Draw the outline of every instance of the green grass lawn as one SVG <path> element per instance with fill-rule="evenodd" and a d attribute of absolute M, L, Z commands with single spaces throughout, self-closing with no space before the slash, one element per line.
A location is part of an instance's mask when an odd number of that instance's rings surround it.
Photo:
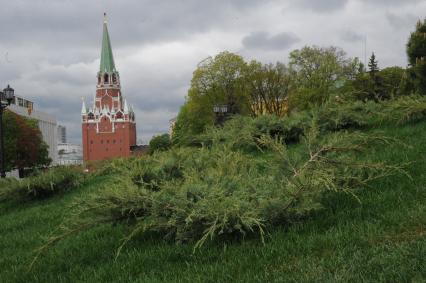
<path fill-rule="evenodd" d="M 121 240 L 131 229 L 126 225 L 102 225 L 62 241 L 40 257 L 30 272 L 27 268 L 34 256 L 34 250 L 43 244 L 45 238 L 58 227 L 74 198 L 97 190 L 100 183 L 109 181 L 97 178 L 78 190 L 46 200 L 23 203 L 0 203 L 0 282 L 348 282 L 426 282 L 426 122 L 403 127 L 389 126 L 379 129 L 387 135 L 398 138 L 409 146 L 405 148 L 397 144 L 372 148 L 364 158 L 400 163 L 411 161 L 408 170 L 413 180 L 400 175 L 374 182 L 373 187 L 356 192 L 361 202 L 349 195 L 341 193 L 329 193 L 323 198 L 324 209 L 297 223 L 271 231 L 264 245 L 259 239 L 246 239 L 241 242 L 215 242 L 207 244 L 194 254 L 191 244 L 179 245 L 165 242 L 157 235 L 144 236 L 129 242 L 116 260 L 115 254 Z"/>

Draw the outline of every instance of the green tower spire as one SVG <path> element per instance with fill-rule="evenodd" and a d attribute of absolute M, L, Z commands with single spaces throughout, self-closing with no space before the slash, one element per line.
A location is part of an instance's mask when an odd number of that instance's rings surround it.
<path fill-rule="evenodd" d="M 116 72 L 113 55 L 112 52 L 111 44 L 108 32 L 107 26 L 106 13 L 104 13 L 103 33 L 102 46 L 100 65 L 100 73 L 109 73 Z"/>

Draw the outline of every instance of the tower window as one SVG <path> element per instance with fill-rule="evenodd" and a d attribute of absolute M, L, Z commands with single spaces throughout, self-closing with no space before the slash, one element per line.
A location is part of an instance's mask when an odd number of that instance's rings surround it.
<path fill-rule="evenodd" d="M 98 79 L 98 84 L 101 84 L 101 76 L 99 74 Z"/>
<path fill-rule="evenodd" d="M 108 83 L 109 78 L 108 74 L 105 74 L 104 77 L 104 83 Z"/>
<path fill-rule="evenodd" d="M 116 74 L 112 74 L 112 80 L 115 85 L 117 83 L 117 79 Z"/>

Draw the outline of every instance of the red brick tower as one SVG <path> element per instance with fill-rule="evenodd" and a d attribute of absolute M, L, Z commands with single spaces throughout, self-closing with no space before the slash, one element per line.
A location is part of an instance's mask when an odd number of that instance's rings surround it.
<path fill-rule="evenodd" d="M 93 107 L 87 109 L 83 100 L 81 115 L 82 117 L 82 135 L 83 153 L 84 161 L 95 160 L 100 160 L 117 157 L 123 157 L 130 156 L 131 152 L 131 146 L 136 145 L 136 129 L 135 116 L 132 107 L 129 107 L 126 100 L 122 98 L 119 74 L 115 67 L 107 25 L 106 17 L 105 16 L 103 27 L 102 52 L 101 50 L 100 70 L 97 75 L 97 79 L 96 94 L 93 103 Z"/>

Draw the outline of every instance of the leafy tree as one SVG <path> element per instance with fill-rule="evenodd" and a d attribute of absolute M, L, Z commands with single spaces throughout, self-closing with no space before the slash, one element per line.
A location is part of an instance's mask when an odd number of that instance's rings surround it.
<path fill-rule="evenodd" d="M 37 125 L 37 121 L 25 118 L 10 111 L 5 111 L 4 114 L 3 120 L 5 132 L 5 166 L 7 171 L 15 169 L 19 170 L 21 176 L 23 168 L 27 168 L 41 166 L 46 166 L 50 164 L 51 160 L 48 156 L 48 146 L 42 139 L 41 133 Z"/>
<path fill-rule="evenodd" d="M 416 30 L 413 32 L 411 34 L 407 44 L 407 52 L 409 63 L 413 68 L 415 76 L 415 84 L 418 91 L 421 95 L 426 95 L 426 18 L 423 22 L 419 21 L 416 26 Z"/>
<path fill-rule="evenodd" d="M 415 70 L 411 67 L 407 67 L 409 68 L 405 69 L 402 77 L 400 87 L 400 92 L 399 90 L 400 95 L 409 95 L 415 93 L 416 89 L 416 77 Z"/>
<path fill-rule="evenodd" d="M 288 109 L 287 100 L 293 88 L 293 78 L 288 68 L 284 64 L 280 63 L 263 65 L 256 61 L 252 61 L 249 65 L 248 77 L 247 79 L 250 86 L 250 102 L 252 114 L 256 115 L 267 114 L 274 114 L 278 116 L 282 116 L 286 114 Z"/>
<path fill-rule="evenodd" d="M 406 77 L 406 70 L 397 66 L 393 67 L 389 67 L 381 70 L 378 74 L 382 80 L 383 86 L 383 90 L 386 94 L 387 97 L 396 97 L 402 95 L 407 95 L 411 93 L 407 87 L 402 88 L 403 86 L 404 80 Z"/>
<path fill-rule="evenodd" d="M 198 64 L 197 68 L 194 72 L 186 102 L 177 118 L 175 134 L 184 140 L 184 136 L 190 136 L 200 133 L 209 125 L 214 124 L 215 118 L 213 108 L 214 104 L 226 104 L 228 107 L 228 112 L 232 114 L 246 114 L 250 113 L 249 101 L 248 97 L 249 89 L 246 81 L 247 65 L 241 56 L 228 52 L 222 52 L 213 58 L 209 57 Z"/>
<path fill-rule="evenodd" d="M 168 150 L 171 146 L 171 142 L 169 134 L 161 134 L 163 135 L 158 135 L 153 137 L 150 141 L 149 146 L 149 153 L 152 153 L 156 151 L 163 151 Z"/>
<path fill-rule="evenodd" d="M 358 58 L 350 59 L 346 57 L 346 53 L 341 49 L 334 47 L 323 48 L 315 46 L 311 47 L 307 46 L 299 50 L 295 50 L 290 53 L 290 60 L 289 65 L 291 70 L 294 74 L 295 81 L 297 88 L 294 95 L 290 96 L 290 103 L 292 108 L 303 109 L 309 108 L 313 105 L 322 105 L 343 81 L 354 78 L 359 71 L 361 66 Z"/>
<path fill-rule="evenodd" d="M 190 90 L 188 95 L 189 99 L 195 101 L 200 98 L 204 98 L 205 102 L 209 102 L 212 106 L 217 103 L 227 104 L 229 111 L 234 114 L 241 113 L 247 113 L 247 88 L 245 82 L 245 77 L 247 69 L 247 65 L 241 56 L 228 52 L 222 52 L 213 58 L 210 57 L 202 61 L 194 72 Z"/>
<path fill-rule="evenodd" d="M 376 62 L 374 69 L 375 74 L 372 77 L 371 73 L 359 73 L 355 79 L 351 81 L 348 81 L 345 87 L 344 92 L 353 94 L 356 99 L 365 101 L 370 100 L 378 101 L 405 95 L 410 95 L 413 91 L 413 87 L 409 69 L 406 70 L 397 66 L 385 68 L 385 69 L 378 71 L 377 62 L 375 59 L 372 61 Z"/>

